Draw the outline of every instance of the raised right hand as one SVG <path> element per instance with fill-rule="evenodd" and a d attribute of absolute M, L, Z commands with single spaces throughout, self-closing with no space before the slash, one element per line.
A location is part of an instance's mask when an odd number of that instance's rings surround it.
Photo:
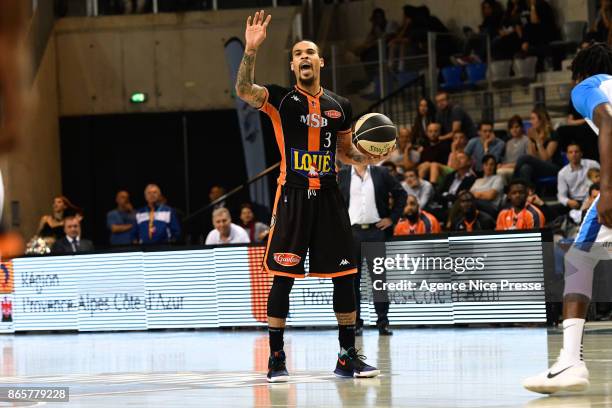
<path fill-rule="evenodd" d="M 266 38 L 266 30 L 269 23 L 271 19 L 271 15 L 268 15 L 264 22 L 264 11 L 263 10 L 256 12 L 252 19 L 250 15 L 247 19 L 245 32 L 246 50 L 256 50 Z"/>

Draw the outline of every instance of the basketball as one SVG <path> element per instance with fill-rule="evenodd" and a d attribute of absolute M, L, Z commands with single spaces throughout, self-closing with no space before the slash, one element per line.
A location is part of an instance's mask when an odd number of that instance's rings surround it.
<path fill-rule="evenodd" d="M 385 115 L 378 113 L 368 113 L 360 118 L 356 121 L 353 141 L 357 148 L 363 153 L 373 157 L 379 157 L 387 154 L 395 148 L 397 135 L 397 129 L 393 122 Z"/>

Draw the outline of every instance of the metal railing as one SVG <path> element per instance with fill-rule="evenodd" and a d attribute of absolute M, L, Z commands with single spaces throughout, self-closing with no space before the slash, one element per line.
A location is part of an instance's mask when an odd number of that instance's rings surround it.
<path fill-rule="evenodd" d="M 407 56 L 400 60 L 396 58 L 390 63 L 387 57 L 387 47 L 384 40 L 379 40 L 376 46 L 368 52 L 353 50 L 343 42 L 336 42 L 331 44 L 324 54 L 327 62 L 331 62 L 329 69 L 322 70 L 322 82 L 331 85 L 331 90 L 350 99 L 354 104 L 359 102 L 352 99 L 362 96 L 367 106 L 373 100 L 381 99 L 410 82 L 418 76 L 427 72 L 429 61 L 428 55 L 424 54 Z M 353 58 L 347 58 L 347 54 L 353 55 Z M 396 67 L 401 66 L 401 70 Z"/>
<path fill-rule="evenodd" d="M 424 75 L 419 75 L 398 89 L 394 91 L 382 99 L 372 104 L 363 112 L 356 116 L 356 119 L 367 113 L 374 112 L 382 113 L 391 118 L 394 123 L 400 126 L 406 126 L 411 124 L 417 112 L 417 106 L 420 99 L 426 96 L 426 83 Z"/>
<path fill-rule="evenodd" d="M 195 236 L 187 236 L 185 240 L 187 245 L 194 244 L 203 244 L 205 238 L 201 230 L 205 225 L 193 225 L 203 222 L 210 222 L 210 220 L 202 220 L 202 216 L 215 207 L 242 192 L 246 189 L 250 191 L 251 198 L 256 198 L 261 196 L 266 191 L 276 191 L 276 189 L 269 188 L 265 190 L 264 185 L 267 182 L 268 186 L 276 180 L 277 176 L 276 169 L 280 167 L 280 161 L 264 170 L 254 177 L 229 191 L 225 194 L 217 199 L 192 212 L 183 219 L 183 225 L 193 226 L 185 229 L 189 231 L 197 231 Z M 268 220 L 262 220 L 265 222 Z"/>

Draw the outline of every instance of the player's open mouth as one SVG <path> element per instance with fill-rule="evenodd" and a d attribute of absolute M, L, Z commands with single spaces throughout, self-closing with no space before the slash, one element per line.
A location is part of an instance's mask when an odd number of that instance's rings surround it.
<path fill-rule="evenodd" d="M 312 64 L 309 62 L 304 62 L 300 64 L 300 71 L 303 72 L 304 72 L 312 70 Z"/>

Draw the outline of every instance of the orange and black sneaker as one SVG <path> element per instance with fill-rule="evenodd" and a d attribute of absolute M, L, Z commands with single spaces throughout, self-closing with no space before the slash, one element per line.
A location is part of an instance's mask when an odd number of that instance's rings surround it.
<path fill-rule="evenodd" d="M 283 350 L 272 353 L 269 358 L 268 367 L 267 382 L 287 382 L 289 379 L 289 375 L 285 365 L 286 358 Z"/>
<path fill-rule="evenodd" d="M 380 372 L 378 369 L 369 365 L 363 361 L 367 358 L 363 355 L 360 355 L 354 347 L 352 347 L 343 354 L 338 353 L 338 359 L 336 368 L 334 372 L 336 376 L 346 378 L 370 378 L 378 376 Z"/>

